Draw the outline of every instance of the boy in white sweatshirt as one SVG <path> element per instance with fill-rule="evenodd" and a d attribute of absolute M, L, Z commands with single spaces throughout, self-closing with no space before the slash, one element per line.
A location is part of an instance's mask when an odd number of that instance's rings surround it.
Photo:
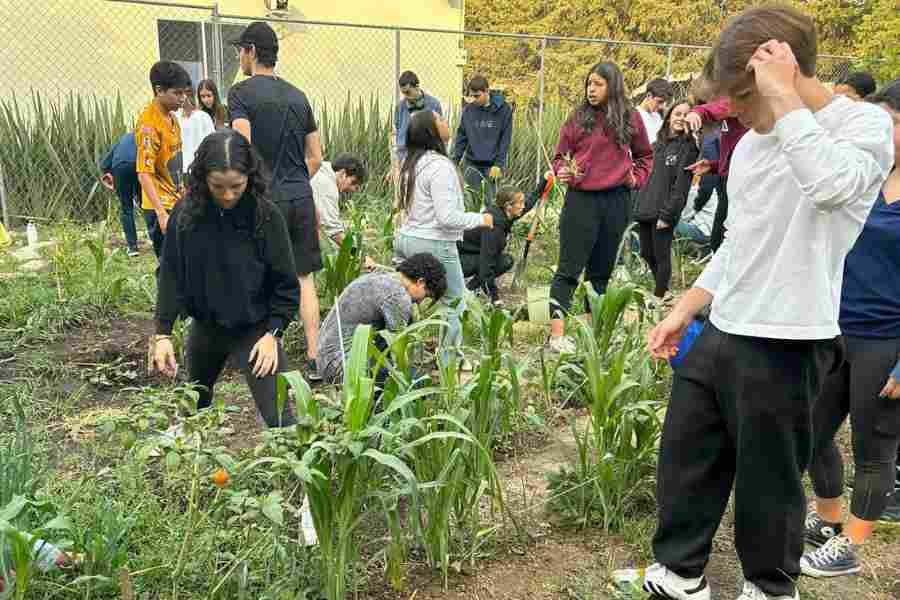
<path fill-rule="evenodd" d="M 810 410 L 825 376 L 837 363 L 838 309 L 844 260 L 860 232 L 894 159 L 889 116 L 877 107 L 837 97 L 815 78 L 816 32 L 812 19 L 788 6 L 766 6 L 749 9 L 731 20 L 721 35 L 704 73 L 731 102 L 738 118 L 751 129 L 739 143 L 732 158 L 728 189 L 731 204 L 725 241 L 694 286 L 649 336 L 649 349 L 658 359 L 672 356 L 692 319 L 711 303 L 710 320 L 676 371 L 660 449 L 657 494 L 659 521 L 653 545 L 657 563 L 646 570 L 644 590 L 674 599 L 709 600 L 710 590 L 703 573 L 710 554 L 713 538 L 734 489 L 735 543 L 746 580 L 739 600 L 785 600 L 799 597 L 795 582 L 800 573 L 806 501 L 801 478 L 812 453 Z"/>

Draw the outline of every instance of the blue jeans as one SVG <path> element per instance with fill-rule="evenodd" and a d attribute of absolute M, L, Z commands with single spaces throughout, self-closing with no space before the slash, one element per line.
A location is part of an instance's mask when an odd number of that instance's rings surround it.
<path fill-rule="evenodd" d="M 443 300 L 448 306 L 447 318 L 448 324 L 448 329 L 442 341 L 446 356 L 446 349 L 452 347 L 460 347 L 462 342 L 461 317 L 465 307 L 464 295 L 465 283 L 456 243 L 455 241 L 448 241 L 430 240 L 406 235 L 401 233 L 397 238 L 395 245 L 395 252 L 399 257 L 406 259 L 418 253 L 427 253 L 433 255 L 446 268 L 447 290 Z"/>
<path fill-rule="evenodd" d="M 704 244 L 709 243 L 709 237 L 704 234 L 695 224 L 687 222 L 679 222 L 674 230 L 677 237 L 686 238 Z"/>
<path fill-rule="evenodd" d="M 113 168 L 112 173 L 114 181 L 115 190 L 120 200 L 120 220 L 129 250 L 137 250 L 137 232 L 134 219 L 134 199 L 139 196 L 140 188 L 134 163 L 121 163 Z"/>

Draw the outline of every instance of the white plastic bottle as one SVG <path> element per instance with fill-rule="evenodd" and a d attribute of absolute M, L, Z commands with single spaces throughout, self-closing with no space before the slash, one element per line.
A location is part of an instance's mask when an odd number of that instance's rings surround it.
<path fill-rule="evenodd" d="M 26 232 L 27 242 L 29 246 L 33 246 L 37 245 L 38 241 L 38 234 L 36 226 L 33 221 L 29 221 L 26 228 Z"/>

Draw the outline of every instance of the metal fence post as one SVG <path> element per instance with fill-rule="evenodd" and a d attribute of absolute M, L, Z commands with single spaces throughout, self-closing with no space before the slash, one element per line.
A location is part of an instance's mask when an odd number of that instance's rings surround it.
<path fill-rule="evenodd" d="M 399 82 L 401 63 L 401 32 L 399 29 L 395 29 L 394 44 L 394 72 L 393 89 L 394 87 L 393 101 L 396 102 L 400 95 Z"/>
<path fill-rule="evenodd" d="M 220 93 L 225 93 L 223 68 L 224 52 L 224 45 L 222 39 L 222 33 L 220 19 L 219 4 L 215 3 L 212 8 L 211 16 L 212 26 L 212 36 L 213 74 L 211 78 L 215 81 L 217 87 Z"/>
<path fill-rule="evenodd" d="M 668 48 L 667 54 L 666 77 L 667 80 L 671 78 L 672 74 L 673 55 L 673 51 L 674 47 L 670 45 Z"/>
<path fill-rule="evenodd" d="M 0 205 L 2 205 L 2 213 L 3 223 L 8 231 L 10 227 L 10 224 L 8 210 L 7 197 L 4 178 L 2 162 L 0 162 Z"/>
<path fill-rule="evenodd" d="M 543 123 L 545 100 L 545 54 L 547 43 L 547 39 L 542 37 L 540 48 L 539 94 L 538 124 L 537 128 L 538 132 L 537 164 L 536 177 L 536 184 L 540 179 L 544 168 L 543 161 L 544 157 L 543 140 L 544 142 L 543 131 Z"/>

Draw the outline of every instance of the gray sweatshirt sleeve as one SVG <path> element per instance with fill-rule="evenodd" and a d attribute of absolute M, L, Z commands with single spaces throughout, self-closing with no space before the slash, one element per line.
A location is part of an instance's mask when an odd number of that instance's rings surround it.
<path fill-rule="evenodd" d="M 458 172 L 449 159 L 443 159 L 434 161 L 423 170 L 423 174 L 427 177 L 429 193 L 433 202 L 436 221 L 441 228 L 451 230 L 467 230 L 481 227 L 484 219 L 480 213 L 470 213 L 464 211 L 463 193 Z"/>

